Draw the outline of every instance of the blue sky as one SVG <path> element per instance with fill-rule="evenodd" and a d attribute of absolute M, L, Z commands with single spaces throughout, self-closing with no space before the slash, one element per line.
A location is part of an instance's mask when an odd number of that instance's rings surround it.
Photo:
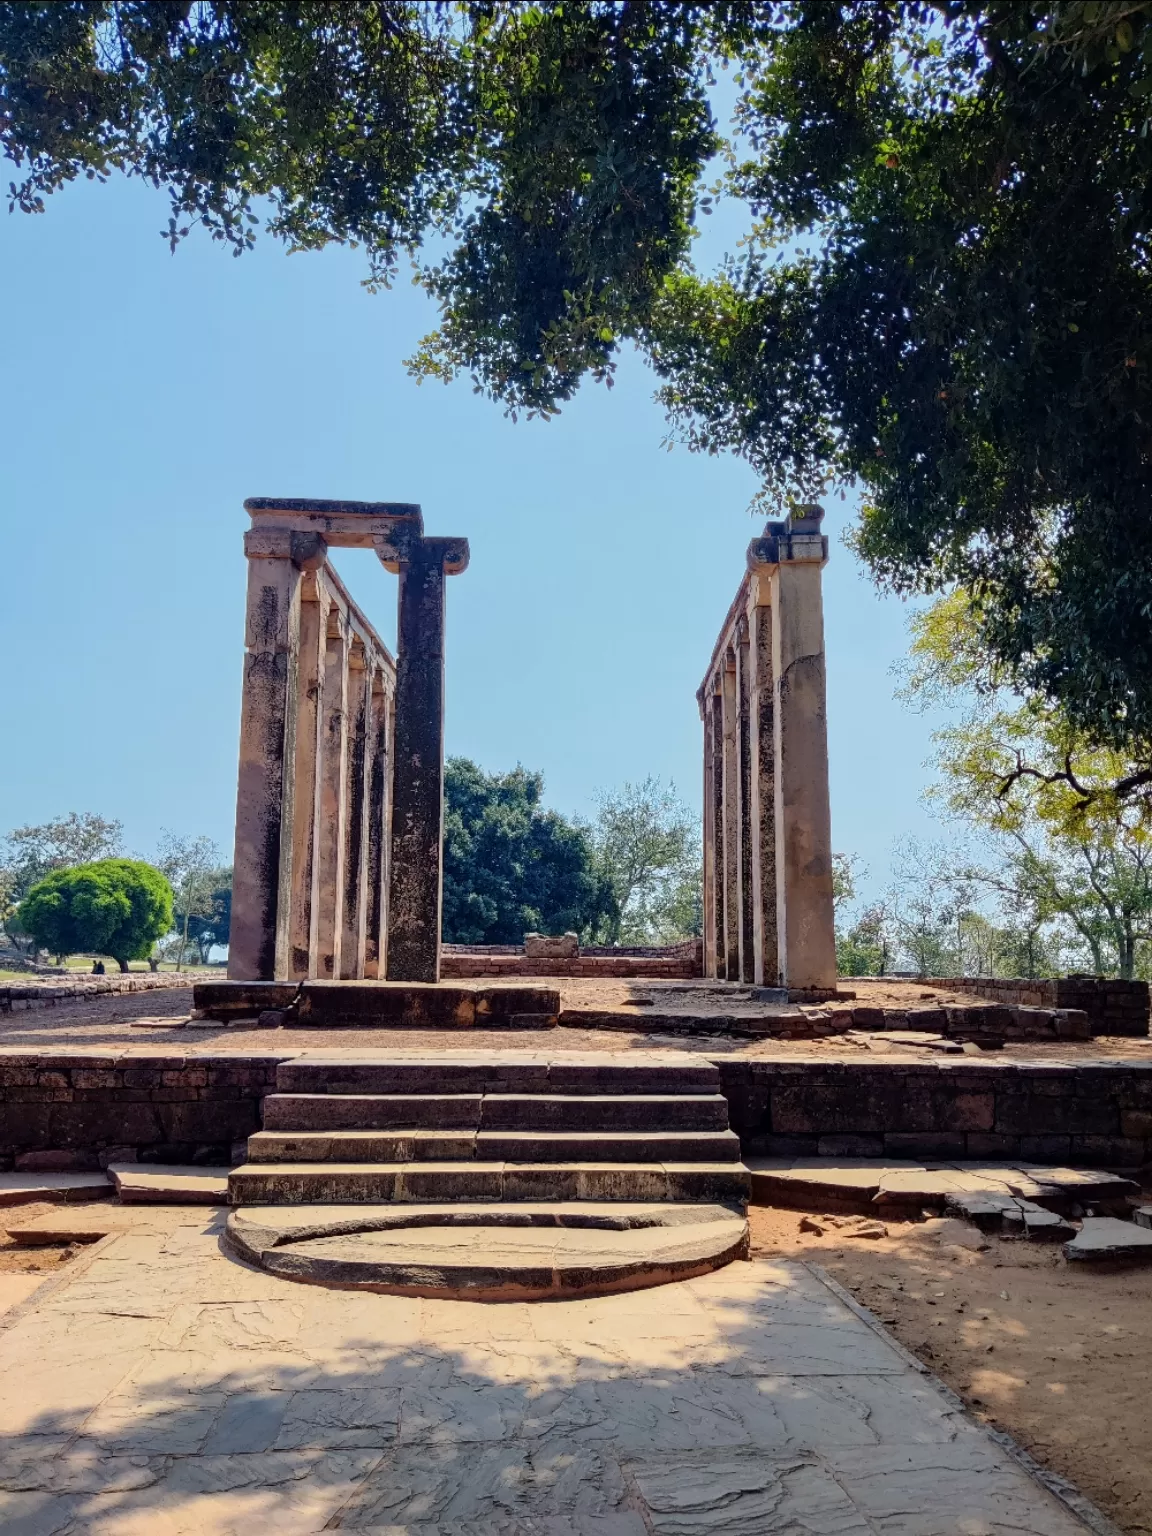
<path fill-rule="evenodd" d="M 0 760 L 0 831 L 76 809 L 121 818 L 130 848 L 148 854 L 163 828 L 211 835 L 230 856 L 244 600 L 243 498 L 256 494 L 420 501 L 429 532 L 469 536 L 473 563 L 449 585 L 446 748 L 496 770 L 520 763 L 545 772 L 547 801 L 566 812 L 589 813 L 595 790 L 658 773 L 699 807 L 701 730 L 694 695 L 759 523 L 747 515 L 756 480 L 739 461 L 661 449 L 665 425 L 644 364 L 626 356 L 613 391 L 589 384 L 555 422 L 512 422 L 463 382 L 416 386 L 401 363 L 435 322 L 433 306 L 404 279 L 391 293 L 367 294 L 361 255 L 336 249 L 292 257 L 269 239 L 241 259 L 194 235 L 171 256 L 159 233 L 168 213 L 163 195 L 134 182 L 66 187 L 39 217 L 0 213 L 0 271 L 6 364 L 0 377 L 0 499 L 6 536 L 0 634 L 7 730 Z M 905 606 L 879 596 L 840 539 L 852 505 L 828 502 L 832 557 L 825 574 L 834 846 L 861 857 L 873 889 L 886 883 L 892 840 L 905 833 L 933 836 L 934 822 L 920 803 L 931 724 L 894 700 L 890 666 L 906 650 Z M 344 552 L 337 564 L 387 640 L 395 633 L 395 583 L 366 552 Z M 705 254 L 721 254 L 729 229 L 709 228 Z"/>

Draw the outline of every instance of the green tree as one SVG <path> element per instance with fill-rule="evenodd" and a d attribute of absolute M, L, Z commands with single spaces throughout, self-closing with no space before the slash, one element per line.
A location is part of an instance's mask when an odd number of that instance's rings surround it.
<path fill-rule="evenodd" d="M 61 956 L 78 951 L 111 955 L 126 972 L 129 960 L 146 958 L 156 940 L 171 928 L 173 912 L 172 888 L 162 873 L 146 863 L 125 859 L 108 859 L 53 872 L 32 887 L 19 908 L 20 919 L 39 945 Z"/>
<path fill-rule="evenodd" d="M 878 579 L 899 590 L 937 591 L 956 581 L 976 594 L 981 647 L 1097 741 L 1122 748 L 1152 783 L 1152 534 L 1148 421 L 1152 419 L 1152 305 L 1149 300 L 1152 0 L 784 0 L 749 4 L 475 3 L 431 5 L 394 0 L 209 0 L 191 7 L 113 0 L 0 5 L 0 143 L 22 169 L 13 204 L 31 212 L 77 176 L 142 175 L 171 195 L 173 243 L 197 223 L 241 252 L 267 209 L 270 230 L 299 250 L 335 241 L 362 245 L 373 281 L 388 281 L 405 253 L 441 307 L 441 324 L 413 361 L 420 377 L 465 374 L 511 409 L 552 414 L 588 375 L 610 382 L 620 346 L 637 343 L 656 367 L 675 433 L 697 449 L 742 453 L 778 503 L 856 482 L 865 492 L 855 545 Z M 721 195 L 741 197 L 749 214 L 742 254 L 710 276 L 692 266 L 693 220 L 712 206 L 715 153 L 724 155 Z M 708 108 L 713 69 L 735 66 L 736 132 L 720 134 Z"/>
<path fill-rule="evenodd" d="M 114 856 L 120 852 L 122 844 L 122 824 L 90 812 L 73 812 L 48 823 L 16 827 L 8 833 L 0 860 L 0 881 L 11 903 L 18 903 L 33 885 L 51 871 Z"/>
<path fill-rule="evenodd" d="M 189 936 L 198 948 L 200 964 L 208 965 L 211 950 L 216 947 L 228 947 L 230 932 L 233 870 L 229 867 L 223 867 L 213 872 L 210 882 L 211 886 L 206 913 L 192 915 L 189 924 Z"/>
<path fill-rule="evenodd" d="M 175 942 L 173 946 L 176 970 L 180 971 L 191 941 L 196 937 L 194 928 L 211 917 L 214 909 L 214 892 L 220 881 L 221 870 L 219 849 L 211 839 L 203 835 L 195 837 L 178 836 L 165 829 L 156 858 L 156 865 L 170 882 L 174 897 Z"/>
<path fill-rule="evenodd" d="M 966 876 L 996 894 L 1019 928 L 1016 949 L 1033 956 L 1032 965 L 1048 968 L 1053 964 L 1053 925 L 1062 928 L 1096 972 L 1133 976 L 1152 934 L 1152 806 L 1117 790 L 1141 770 L 1119 751 L 1099 746 L 1069 720 L 1068 712 L 1037 694 L 1018 694 L 985 665 L 968 595 L 957 591 L 912 618 L 913 640 L 905 690 L 910 701 L 950 704 L 959 715 L 935 734 L 940 780 L 931 795 L 946 811 L 976 830 L 990 846 L 992 865 L 972 861 Z"/>
<path fill-rule="evenodd" d="M 703 927 L 701 838 L 699 821 L 681 801 L 674 786 L 650 775 L 640 783 L 625 783 L 618 791 L 602 791 L 597 798 L 597 812 L 589 831 L 600 868 L 610 882 L 615 898 L 615 910 L 601 932 L 607 943 L 661 943 L 701 934 Z"/>
<path fill-rule="evenodd" d="M 584 830 L 541 806 L 543 777 L 519 767 L 507 773 L 488 774 L 468 759 L 452 758 L 446 763 L 443 922 L 444 940 L 451 943 L 520 943 L 526 932 L 576 932 L 584 938 L 613 915 L 614 903 L 610 885 L 597 866 Z"/>

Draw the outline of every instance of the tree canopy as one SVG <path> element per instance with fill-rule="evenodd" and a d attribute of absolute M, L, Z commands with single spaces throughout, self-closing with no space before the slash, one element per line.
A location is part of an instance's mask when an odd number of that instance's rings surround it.
<path fill-rule="evenodd" d="M 446 762 L 443 909 L 443 938 L 450 943 L 520 944 L 526 932 L 560 933 L 573 931 L 586 938 L 615 915 L 616 907 L 610 880 L 598 869 L 588 837 L 581 828 L 542 807 L 543 777 L 519 767 L 506 773 L 488 774 L 468 759 L 454 757 Z"/>
<path fill-rule="evenodd" d="M 22 924 L 39 945 L 58 955 L 80 952 L 112 955 L 126 971 L 130 960 L 147 958 L 156 940 L 171 929 L 173 916 L 172 889 L 162 872 L 143 862 L 125 859 L 107 859 L 53 872 L 31 887 L 18 912 Z"/>
<path fill-rule="evenodd" d="M 415 4 L 400 0 L 208 0 L 193 6 L 110 0 L 60 0 L 50 4 L 0 4 L 0 142 L 22 169 L 12 203 L 32 212 L 68 180 L 126 170 L 168 189 L 173 243 L 197 222 L 241 252 L 261 221 L 297 249 L 351 241 L 366 249 L 370 280 L 387 283 L 406 253 L 441 308 L 441 324 L 412 362 L 421 377 L 464 374 L 510 409 L 553 414 L 588 375 L 609 382 L 620 346 L 635 342 L 653 362 L 675 433 L 696 449 L 743 454 L 777 502 L 855 483 L 865 495 L 854 544 L 879 581 L 901 591 L 967 588 L 984 653 L 1094 739 L 1152 763 L 1152 454 L 1152 307 L 1149 303 L 1152 0 L 755 0 L 718 4 L 510 3 Z M 720 194 L 744 201 L 747 243 L 718 273 L 692 265 L 692 230 L 719 174 Z M 733 132 L 712 120 L 709 82 L 718 66 L 732 67 L 738 99 Z"/>

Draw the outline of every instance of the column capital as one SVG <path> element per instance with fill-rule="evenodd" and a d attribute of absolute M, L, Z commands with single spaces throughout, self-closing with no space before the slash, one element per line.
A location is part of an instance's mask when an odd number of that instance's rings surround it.
<path fill-rule="evenodd" d="M 244 552 L 248 559 L 277 559 L 290 560 L 299 570 L 311 572 L 320 569 L 327 560 L 327 545 L 324 539 L 315 533 L 297 531 L 281 527 L 255 526 L 244 533 Z"/>
<path fill-rule="evenodd" d="M 747 552 L 747 569 L 754 574 L 765 567 L 793 563 L 807 563 L 826 564 L 829 556 L 829 540 L 821 531 L 824 510 L 815 504 L 799 507 L 783 521 L 768 521 L 762 536 L 749 544 Z"/>
<path fill-rule="evenodd" d="M 438 555 L 445 574 L 459 574 L 468 567 L 470 555 L 468 539 L 459 537 L 425 537 L 416 526 L 410 523 L 399 522 L 383 532 L 378 532 L 374 537 L 374 549 L 385 568 L 395 574 L 412 561 L 418 551 L 434 559 Z"/>

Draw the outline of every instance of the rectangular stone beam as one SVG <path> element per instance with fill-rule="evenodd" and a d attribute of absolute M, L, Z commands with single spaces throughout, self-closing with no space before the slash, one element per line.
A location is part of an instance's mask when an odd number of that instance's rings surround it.
<path fill-rule="evenodd" d="M 382 673 L 378 671 L 373 680 L 369 734 L 371 749 L 367 819 L 365 942 L 364 976 L 368 978 L 378 978 L 383 975 L 383 959 L 386 952 L 389 815 L 388 787 L 391 775 L 390 722 L 390 698 L 384 687 Z"/>
<path fill-rule="evenodd" d="M 285 731 L 284 762 L 292 764 L 291 791 L 284 794 L 275 973 L 275 980 L 307 978 L 311 920 L 318 742 L 328 606 L 323 602 L 315 573 L 306 574 L 300 588 L 299 636 L 288 686 L 289 701 L 296 700 Z"/>
<path fill-rule="evenodd" d="M 774 986 L 780 983 L 776 904 L 775 741 L 772 642 L 771 578 L 762 572 L 752 576 L 749 612 L 750 729 L 751 743 L 750 812 L 752 827 L 752 903 L 754 972 L 753 981 L 758 985 Z"/>
<path fill-rule="evenodd" d="M 737 674 L 738 777 L 737 781 L 738 809 L 740 928 L 739 938 L 740 980 L 752 983 L 755 975 L 752 882 L 754 827 L 751 808 L 751 783 L 752 767 L 750 723 L 750 654 L 749 632 L 746 616 L 742 615 L 738 627 L 735 651 Z"/>
<path fill-rule="evenodd" d="M 722 833 L 724 880 L 724 974 L 728 980 L 740 980 L 740 958 L 741 906 L 740 877 L 739 794 L 739 740 L 737 674 L 734 654 L 729 652 L 721 675 L 722 695 Z"/>
<path fill-rule="evenodd" d="M 363 646 L 355 642 L 350 648 L 348 662 L 348 741 L 345 768 L 345 854 L 343 872 L 343 929 L 340 957 L 340 974 L 343 979 L 363 978 L 365 926 L 364 888 L 367 857 L 367 810 L 368 736 L 370 697 L 370 683 Z"/>

